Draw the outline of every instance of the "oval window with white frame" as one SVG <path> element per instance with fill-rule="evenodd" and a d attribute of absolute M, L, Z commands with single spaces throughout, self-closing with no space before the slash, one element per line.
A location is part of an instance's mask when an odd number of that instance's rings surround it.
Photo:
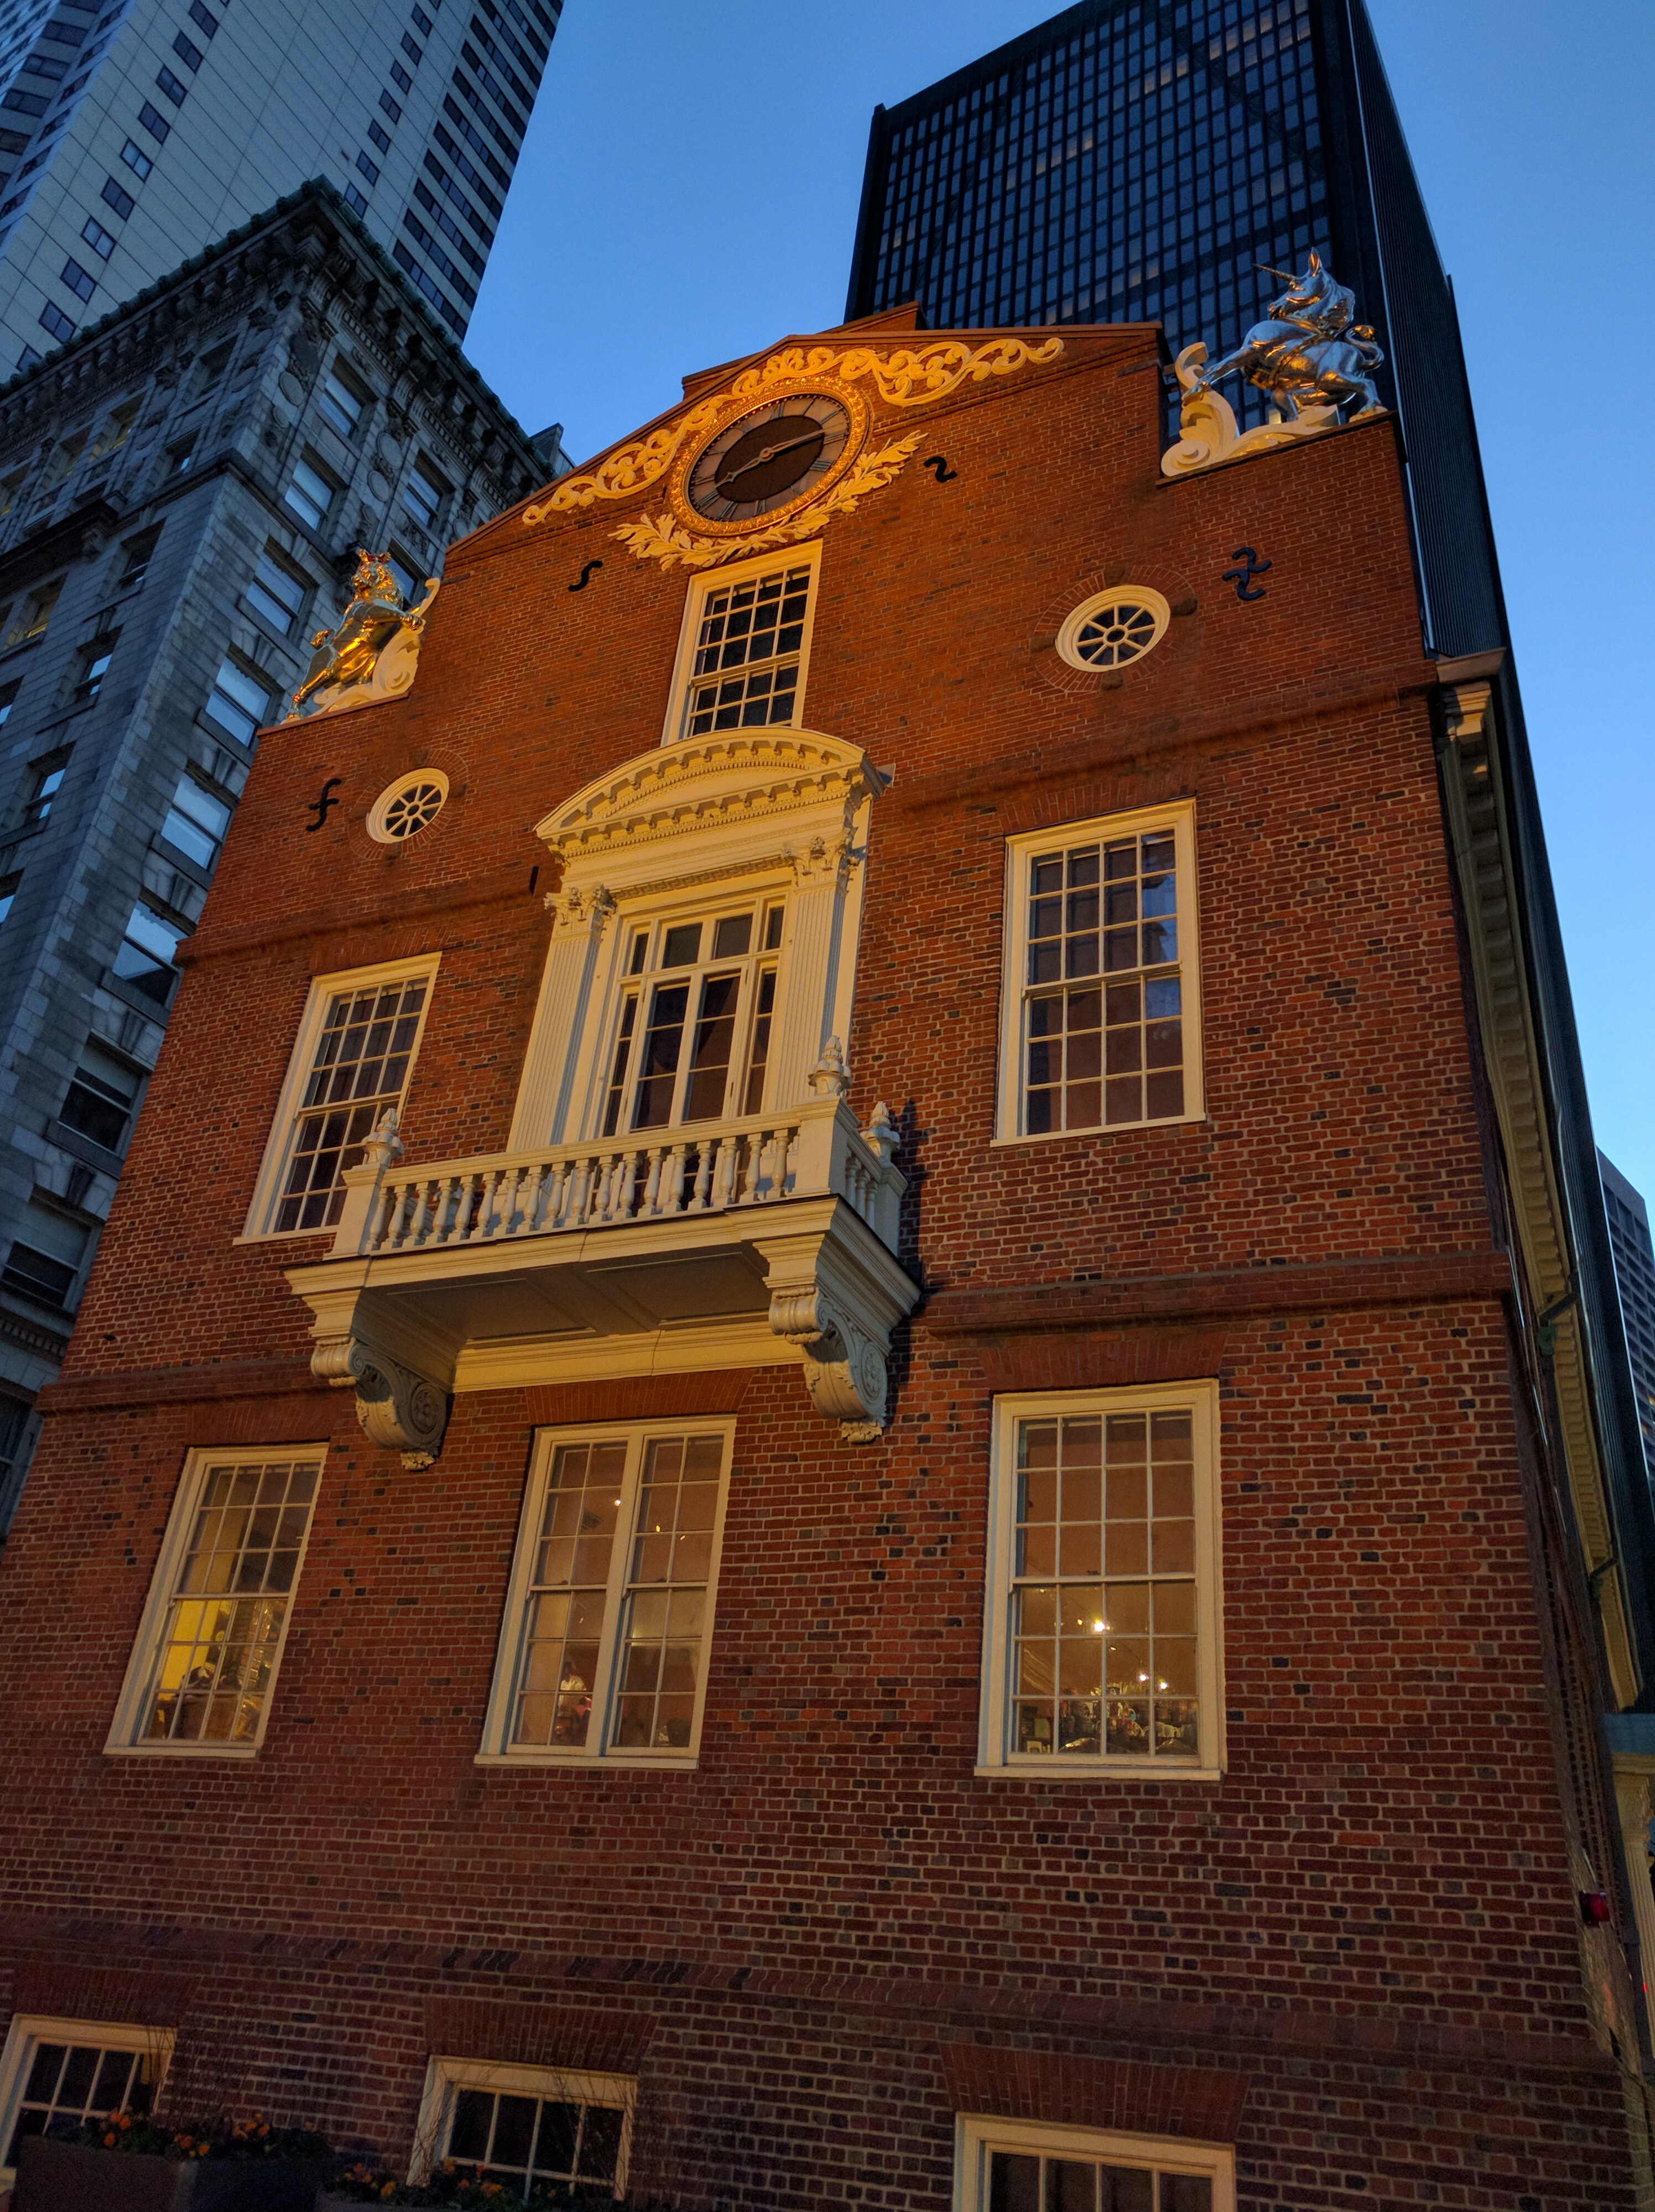
<path fill-rule="evenodd" d="M 376 800 L 366 820 L 368 834 L 377 842 L 393 845 L 405 842 L 430 826 L 446 802 L 449 789 L 448 777 L 441 770 L 426 769 L 402 775 L 386 788 Z"/>
<path fill-rule="evenodd" d="M 1086 672 L 1106 672 L 1120 669 L 1143 657 L 1159 643 L 1171 621 L 1171 605 L 1160 593 L 1143 586 L 1119 586 L 1097 593 L 1074 609 L 1063 622 L 1056 641 L 1058 654 L 1069 665 Z"/>

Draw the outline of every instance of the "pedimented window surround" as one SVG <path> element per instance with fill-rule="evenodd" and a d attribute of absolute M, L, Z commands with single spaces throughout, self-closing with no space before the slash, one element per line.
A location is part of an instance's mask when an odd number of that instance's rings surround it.
<path fill-rule="evenodd" d="M 770 1104 L 779 1109 L 812 1097 L 809 1078 L 831 1040 L 849 1037 L 870 805 L 886 782 L 857 747 L 815 732 L 781 728 L 730 732 L 648 751 L 589 785 L 536 826 L 563 872 L 559 890 L 547 900 L 557 919 L 509 1142 L 514 1151 L 589 1138 L 599 1130 L 632 931 L 643 924 L 706 913 L 724 899 L 780 899 L 785 908 L 767 1085 Z"/>

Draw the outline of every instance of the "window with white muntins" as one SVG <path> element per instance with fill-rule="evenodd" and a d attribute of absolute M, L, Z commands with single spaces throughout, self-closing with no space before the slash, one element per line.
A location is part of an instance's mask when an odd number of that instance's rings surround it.
<path fill-rule="evenodd" d="M 172 2051 L 173 2031 L 155 2026 L 21 2014 L 13 2017 L 0 2058 L 0 2188 L 14 2181 L 20 2145 L 28 2136 L 72 2136 L 86 2120 L 125 2112 L 138 2117 L 149 2111 Z"/>
<path fill-rule="evenodd" d="M 819 547 L 812 546 L 793 555 L 724 568 L 691 581 L 665 742 L 744 728 L 800 725 Z"/>
<path fill-rule="evenodd" d="M 193 1451 L 186 1462 L 108 1741 L 107 1751 L 250 1755 L 262 1741 L 325 1457 L 320 1446 L 232 1452 Z"/>
<path fill-rule="evenodd" d="M 1217 1386 L 1214 1382 L 1001 1399 L 995 1403 L 980 1769 L 1088 1773 L 1119 1769 L 1211 1777 L 1222 1770 L 1220 1541 L 1216 1458 Z"/>
<path fill-rule="evenodd" d="M 687 1125 L 762 1112 L 785 911 L 782 900 L 745 902 L 735 910 L 644 922 L 632 928 L 610 1064 L 600 1134 Z"/>
<path fill-rule="evenodd" d="M 416 2140 L 417 2179 L 447 2163 L 462 2174 L 541 2200 L 621 2197 L 624 2191 L 636 2085 L 633 2078 L 551 2068 L 436 2057 L 430 2059 Z"/>
<path fill-rule="evenodd" d="M 1235 2212 L 1235 2158 L 1232 2146 L 964 2114 L 957 2118 L 954 2212 Z"/>
<path fill-rule="evenodd" d="M 439 956 L 432 956 L 313 979 L 243 1235 L 253 1237 L 321 1233 L 337 1224 L 344 1203 L 344 1172 L 358 1163 L 364 1146 L 388 1107 L 401 1113 L 434 984 Z"/>
<path fill-rule="evenodd" d="M 480 1760 L 692 1763 L 698 1746 L 732 1433 L 727 1423 L 542 1432 L 526 1498 Z"/>
<path fill-rule="evenodd" d="M 1187 804 L 1022 836 L 1008 842 L 999 1138 L 1002 1141 L 1198 1119 L 1203 1115 L 1193 806 Z"/>

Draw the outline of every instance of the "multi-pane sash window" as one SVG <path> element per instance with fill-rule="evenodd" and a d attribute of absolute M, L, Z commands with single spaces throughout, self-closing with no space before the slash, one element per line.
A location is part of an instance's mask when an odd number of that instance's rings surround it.
<path fill-rule="evenodd" d="M 1188 1119 L 1201 1112 L 1192 818 L 1186 806 L 1162 815 L 1127 817 L 1013 842 L 1008 893 L 1007 1072 L 1015 1071 L 1014 1097 L 1002 1096 L 1001 1135 L 1037 1136 Z"/>
<path fill-rule="evenodd" d="M 1126 2136 L 1082 2128 L 998 2121 L 972 2116 L 961 2122 L 961 2150 L 965 2169 L 956 2203 L 968 2212 L 1235 2212 L 1233 2153 L 1226 2147 L 1151 2137 Z"/>
<path fill-rule="evenodd" d="M 338 993 L 328 1006 L 300 1101 L 283 1185 L 273 1225 L 279 1231 L 304 1231 L 330 1227 L 338 1219 L 344 1200 L 342 1171 L 358 1159 L 362 1147 L 387 1107 L 400 1109 L 429 988 L 429 975 L 422 975 Z"/>
<path fill-rule="evenodd" d="M 995 1576 L 985 1676 L 985 1764 L 1214 1770 L 1219 1764 L 1217 1547 L 1211 1432 L 1212 1386 L 1193 1385 L 1143 1394 L 1110 1392 L 1062 1399 L 1001 1401 L 997 1408 Z"/>
<path fill-rule="evenodd" d="M 780 902 L 768 902 L 686 920 L 665 920 L 636 928 L 631 937 L 604 1100 L 601 1134 L 709 1122 L 762 1111 L 785 910 Z"/>
<path fill-rule="evenodd" d="M 418 2139 L 432 2145 L 430 2160 L 485 2184 L 512 2189 L 535 2203 L 619 2197 L 624 2188 L 629 2133 L 636 2083 L 629 2078 L 554 2069 L 438 2057 L 431 2062 Z"/>
<path fill-rule="evenodd" d="M 299 1454 L 195 1454 L 185 1474 L 111 1746 L 252 1749 L 262 1734 L 320 1474 L 320 1451 Z"/>
<path fill-rule="evenodd" d="M 484 1757 L 681 1758 L 693 1754 L 698 1735 L 728 1452 L 727 1427 L 543 1437 L 519 1543 L 484 1753 Z"/>
<path fill-rule="evenodd" d="M 802 657 L 813 574 L 812 563 L 782 565 L 766 573 L 699 586 L 692 657 L 681 735 L 697 736 L 728 729 L 793 724 L 797 719 Z"/>
<path fill-rule="evenodd" d="M 0 2090 L 0 2127 L 3 2127 L 3 2151 L 0 2154 L 0 2183 L 11 2180 L 21 2143 L 31 2136 L 72 2137 L 86 2121 L 123 2111 L 137 2116 L 149 2112 L 171 2047 L 170 2032 L 96 2022 L 16 2016 L 7 2040 Z"/>

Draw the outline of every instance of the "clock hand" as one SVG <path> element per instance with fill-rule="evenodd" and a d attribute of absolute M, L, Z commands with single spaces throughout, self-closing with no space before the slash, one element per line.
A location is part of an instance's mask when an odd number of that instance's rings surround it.
<path fill-rule="evenodd" d="M 819 432 L 813 430 L 796 438 L 764 448 L 751 461 L 721 479 L 721 489 L 738 480 L 739 477 L 772 460 L 785 453 L 808 443 L 818 437 Z"/>

